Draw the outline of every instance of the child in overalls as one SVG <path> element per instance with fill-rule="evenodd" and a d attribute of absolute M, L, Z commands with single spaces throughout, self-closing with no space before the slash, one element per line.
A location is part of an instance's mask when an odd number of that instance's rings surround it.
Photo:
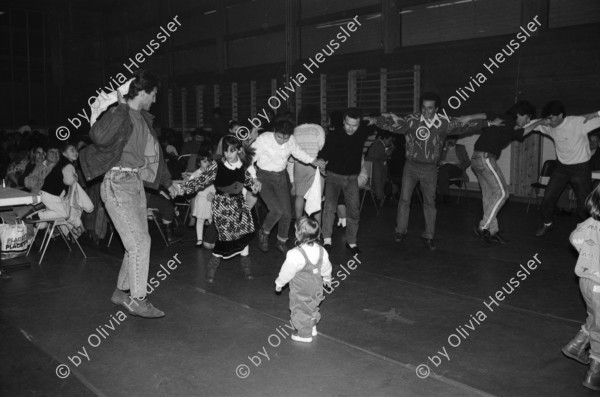
<path fill-rule="evenodd" d="M 570 241 L 575 248 L 580 253 L 574 271 L 579 278 L 579 286 L 587 308 L 587 319 L 576 336 L 566 345 L 562 348 L 562 352 L 568 357 L 588 366 L 588 370 L 582 384 L 586 387 L 593 390 L 600 390 L 600 191 L 598 186 L 587 198 L 586 205 L 591 217 L 579 224 L 570 236 Z"/>
<path fill-rule="evenodd" d="M 290 300 L 291 322 L 297 331 L 291 337 L 294 341 L 305 342 L 312 342 L 312 337 L 317 335 L 316 325 L 320 320 L 319 305 L 323 299 L 323 283 L 330 284 L 332 268 L 328 255 L 325 249 L 317 243 L 320 231 L 318 222 L 312 218 L 304 216 L 297 220 L 295 224 L 296 248 L 288 251 L 286 255 L 286 259 L 276 280 L 276 291 L 280 292 L 283 286 L 289 282 L 290 286 L 289 296 Z"/>

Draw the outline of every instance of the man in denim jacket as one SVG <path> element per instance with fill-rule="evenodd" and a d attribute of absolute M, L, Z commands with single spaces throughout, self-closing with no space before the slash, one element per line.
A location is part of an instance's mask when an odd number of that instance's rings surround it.
<path fill-rule="evenodd" d="M 156 190 L 160 184 L 168 189 L 173 198 L 177 192 L 164 161 L 156 133 L 152 127 L 153 116 L 148 111 L 157 98 L 158 78 L 147 71 L 140 70 L 135 73 L 127 94 L 123 97 L 118 93 L 119 102 L 118 106 L 107 111 L 100 120 L 94 124 L 90 132 L 90 137 L 94 144 L 83 149 L 80 156 L 82 168 L 87 181 L 105 174 L 101 189 L 101 197 L 125 248 L 125 254 L 118 278 L 117 286 L 111 298 L 112 303 L 125 306 L 130 314 L 148 318 L 164 317 L 164 313 L 156 308 L 146 300 L 151 240 L 148 231 L 146 198 L 144 185 Z"/>

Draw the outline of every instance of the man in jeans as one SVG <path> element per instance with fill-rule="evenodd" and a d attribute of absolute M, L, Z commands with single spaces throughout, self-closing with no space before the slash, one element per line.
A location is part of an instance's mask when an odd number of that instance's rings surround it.
<path fill-rule="evenodd" d="M 259 249 L 263 252 L 269 252 L 269 233 L 278 222 L 278 229 L 276 249 L 285 254 L 287 250 L 286 241 L 287 243 L 291 221 L 291 207 L 290 186 L 286 169 L 290 155 L 304 163 L 319 167 L 324 167 L 324 162 L 309 155 L 299 147 L 293 135 L 295 124 L 287 120 L 278 120 L 273 125 L 273 132 L 265 132 L 259 136 L 251 146 L 256 151 L 253 160 L 257 166 L 256 176 L 262 185 L 260 195 L 267 206 L 269 211 L 258 233 Z"/>
<path fill-rule="evenodd" d="M 361 126 L 361 115 L 358 109 L 349 107 L 344 114 L 343 123 L 343 130 L 338 130 L 327 135 L 324 147 L 318 156 L 328 162 L 325 189 L 325 204 L 323 214 L 323 226 L 324 247 L 330 254 L 331 250 L 331 238 L 334 219 L 340 193 L 343 192 L 347 213 L 346 238 L 346 247 L 354 255 L 361 253 L 357 244 L 357 236 L 360 216 L 358 176 L 360 174 L 364 143 L 371 133 L 365 126 Z"/>
<path fill-rule="evenodd" d="M 426 227 L 422 237 L 427 247 L 431 250 L 436 250 L 433 240 L 436 216 L 435 195 L 438 175 L 437 167 L 444 142 L 447 135 L 451 134 L 455 135 L 480 130 L 483 126 L 500 125 L 501 121 L 497 119 L 492 122 L 484 120 L 470 121 L 486 116 L 481 114 L 459 118 L 449 118 L 445 115 L 438 112 L 441 101 L 438 95 L 433 93 L 424 93 L 421 98 L 421 113 L 402 118 L 395 115 L 383 116 L 369 119 L 371 123 L 382 129 L 406 135 L 406 162 L 403 173 L 400 201 L 398 205 L 397 224 L 395 232 L 395 238 L 397 242 L 403 242 L 407 232 L 412 194 L 417 184 L 420 183 L 424 203 L 423 208 Z"/>
<path fill-rule="evenodd" d="M 551 101 L 546 104 L 542 111 L 543 120 L 535 129 L 551 137 L 554 142 L 558 161 L 546 188 L 542 202 L 542 218 L 543 224 L 536 232 L 537 237 L 543 236 L 553 228 L 553 216 L 556 205 L 561 193 L 567 184 L 571 183 L 577 199 L 577 214 L 581 222 L 587 218 L 587 213 L 585 201 L 591 190 L 591 167 L 589 161 L 591 157 L 591 153 L 587 134 L 600 126 L 600 118 L 596 118 L 597 112 L 584 116 L 566 116 L 565 106 L 559 101 Z"/>
<path fill-rule="evenodd" d="M 504 125 L 484 128 L 483 133 L 475 143 L 472 159 L 472 168 L 478 179 L 481 187 L 483 208 L 483 218 L 474 229 L 475 234 L 488 243 L 505 244 L 506 240 L 499 234 L 497 215 L 508 198 L 508 186 L 501 170 L 496 163 L 503 149 L 514 140 L 522 141 L 525 135 L 530 133 L 539 124 L 535 123 L 523 129 L 535 115 L 535 107 L 527 101 L 519 101 L 509 111 L 499 117 L 504 121 Z"/>
<path fill-rule="evenodd" d="M 109 110 L 91 128 L 90 137 L 94 143 L 83 149 L 80 157 L 82 168 L 87 180 L 106 174 L 101 186 L 101 197 L 125 248 L 125 253 L 115 290 L 111 298 L 112 303 L 125 306 L 130 314 L 148 318 L 164 317 L 164 313 L 146 300 L 151 240 L 148 232 L 147 207 L 144 185 L 154 189 L 161 185 L 167 188 L 173 198 L 177 193 L 177 189 L 172 184 L 156 134 L 152 127 L 153 116 L 148 111 L 156 99 L 158 80 L 155 75 L 139 69 L 130 84 L 128 93 L 123 97 L 118 93 L 119 105 Z"/>

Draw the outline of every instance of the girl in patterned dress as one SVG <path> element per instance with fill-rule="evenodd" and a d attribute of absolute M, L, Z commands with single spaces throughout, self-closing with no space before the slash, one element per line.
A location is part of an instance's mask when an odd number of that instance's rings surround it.
<path fill-rule="evenodd" d="M 250 148 L 244 146 L 240 140 L 233 136 L 228 136 L 223 137 L 223 157 L 217 161 L 211 161 L 206 170 L 197 177 L 186 182 L 183 186 L 184 193 L 190 194 L 214 184 L 216 193 L 212 203 L 213 219 L 219 236 L 206 270 L 206 279 L 208 283 L 214 283 L 216 271 L 222 259 L 229 259 L 239 254 L 243 274 L 248 281 L 253 278 L 250 267 L 249 249 L 248 245 L 254 234 L 254 223 L 249 209 L 242 193 L 244 187 L 256 194 L 260 190 L 261 184 L 251 174 L 248 169 L 250 164 L 253 152 Z"/>

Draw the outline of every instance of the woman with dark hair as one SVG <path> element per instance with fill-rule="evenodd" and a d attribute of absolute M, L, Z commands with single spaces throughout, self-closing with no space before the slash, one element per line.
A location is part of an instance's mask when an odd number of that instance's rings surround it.
<path fill-rule="evenodd" d="M 254 234 L 254 225 L 250 210 L 244 198 L 242 191 L 244 187 L 255 194 L 260 191 L 261 185 L 248 171 L 253 153 L 249 147 L 243 145 L 241 141 L 234 136 L 228 135 L 223 138 L 223 156 L 220 160 L 212 161 L 197 177 L 186 182 L 182 190 L 187 194 L 192 194 L 213 184 L 217 193 L 212 201 L 212 216 L 218 232 L 218 238 L 206 271 L 206 279 L 208 283 L 214 283 L 217 269 L 222 259 L 229 259 L 239 254 L 242 270 L 245 278 L 249 280 L 253 278 L 250 268 L 249 243 Z"/>

